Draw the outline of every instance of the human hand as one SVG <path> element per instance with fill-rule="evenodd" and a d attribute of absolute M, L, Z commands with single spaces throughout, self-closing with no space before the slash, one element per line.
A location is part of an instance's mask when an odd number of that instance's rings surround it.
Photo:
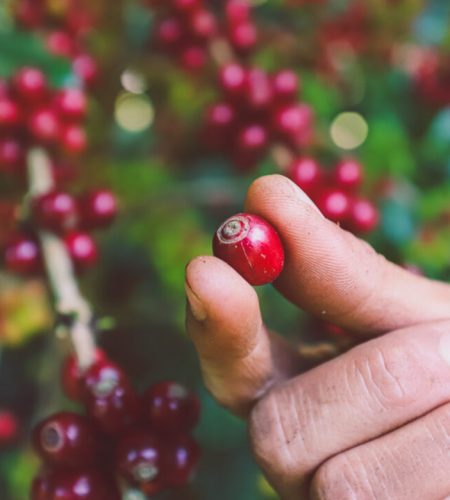
<path fill-rule="evenodd" d="M 304 364 L 297 351 L 264 327 L 255 290 L 225 263 L 213 257 L 198 257 L 187 266 L 186 287 L 188 299 L 187 328 L 198 352 L 205 383 L 218 402 L 248 420 L 251 444 L 257 461 L 274 487 L 284 499 L 378 499 L 439 500 L 450 494 L 450 286 L 415 275 L 385 260 L 368 245 L 322 217 L 310 200 L 289 179 L 279 176 L 259 178 L 249 189 L 245 210 L 262 216 L 276 228 L 283 242 L 286 254 L 285 269 L 274 285 L 286 298 L 305 310 L 366 338 L 366 342 L 332 360 L 303 373 Z"/>

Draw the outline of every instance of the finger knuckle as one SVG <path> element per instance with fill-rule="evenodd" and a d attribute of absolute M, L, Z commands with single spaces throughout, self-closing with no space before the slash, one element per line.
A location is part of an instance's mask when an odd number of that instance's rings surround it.
<path fill-rule="evenodd" d="M 269 476 L 276 476 L 284 481 L 296 476 L 299 464 L 294 456 L 293 449 L 298 443 L 300 436 L 300 427 L 292 411 L 292 405 L 286 402 L 285 396 L 278 391 L 272 390 L 262 399 L 256 405 L 251 412 L 249 420 L 249 432 L 252 449 L 257 462 Z"/>
<path fill-rule="evenodd" d="M 351 383 L 355 383 L 369 395 L 368 400 L 375 403 L 380 410 L 388 410 L 394 407 L 404 407 L 410 404 L 415 398 L 418 392 L 423 389 L 421 380 L 417 384 L 417 372 L 420 362 L 415 353 L 405 349 L 401 346 L 379 347 L 366 345 L 358 354 L 349 366 L 350 373 L 348 375 Z"/>
<path fill-rule="evenodd" d="M 377 497 L 372 490 L 370 484 L 367 480 L 365 472 L 358 463 L 344 455 L 339 455 L 324 463 L 317 471 L 314 476 L 311 483 L 311 497 L 317 500 L 373 500 Z"/>

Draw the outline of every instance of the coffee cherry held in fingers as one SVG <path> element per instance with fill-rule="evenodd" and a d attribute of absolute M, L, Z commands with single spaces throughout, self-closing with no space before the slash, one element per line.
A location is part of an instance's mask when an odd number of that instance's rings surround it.
<path fill-rule="evenodd" d="M 32 439 L 35 450 L 45 462 L 60 467 L 80 467 L 94 462 L 100 451 L 99 431 L 92 421 L 85 416 L 70 412 L 60 412 L 50 416 L 38 424 L 34 430 Z"/>
<path fill-rule="evenodd" d="M 151 428 L 163 433 L 171 434 L 180 433 L 185 433 L 191 431 L 197 423 L 200 415 L 200 404 L 196 395 L 191 393 L 183 386 L 177 382 L 169 381 L 163 381 L 152 386 L 142 395 L 142 402 L 143 418 L 148 422 Z"/>
<path fill-rule="evenodd" d="M 240 213 L 225 220 L 216 232 L 213 241 L 213 252 L 215 256 L 223 260 L 236 270 L 245 279 L 254 286 L 267 284 L 273 282 L 280 274 L 284 265 L 284 250 L 280 239 L 276 231 L 269 223 L 259 216 L 245 213 Z"/>

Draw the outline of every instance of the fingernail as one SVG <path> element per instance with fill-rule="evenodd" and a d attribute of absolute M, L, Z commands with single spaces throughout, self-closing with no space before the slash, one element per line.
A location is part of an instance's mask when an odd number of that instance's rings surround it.
<path fill-rule="evenodd" d="M 206 310 L 203 304 L 199 298 L 194 292 L 188 284 L 189 283 L 185 283 L 185 289 L 189 308 L 192 314 L 197 321 L 202 322 L 206 320 L 207 316 Z"/>
<path fill-rule="evenodd" d="M 444 333 L 441 337 L 439 343 L 439 352 L 440 354 L 449 365 L 450 363 L 450 334 L 448 333 Z"/>

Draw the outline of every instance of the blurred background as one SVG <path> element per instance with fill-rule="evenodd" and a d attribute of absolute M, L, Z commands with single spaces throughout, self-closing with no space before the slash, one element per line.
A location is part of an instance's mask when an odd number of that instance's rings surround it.
<path fill-rule="evenodd" d="M 96 187 L 111 189 L 119 199 L 119 217 L 107 230 L 95 235 L 100 251 L 96 265 L 79 276 L 82 290 L 98 316 L 97 342 L 123 367 L 139 390 L 163 378 L 180 381 L 200 396 L 203 414 L 195 433 L 203 452 L 197 474 L 188 488 L 161 493 L 161 498 L 232 500 L 260 500 L 276 498 L 250 456 L 244 424 L 217 406 L 202 386 L 197 359 L 184 330 L 184 268 L 190 257 L 211 253 L 212 232 L 226 217 L 241 210 L 246 190 L 254 177 L 275 172 L 290 176 L 301 185 L 310 181 L 310 170 L 294 170 L 295 159 L 312 158 L 318 166 L 321 179 L 310 193 L 328 215 L 365 238 L 391 260 L 439 280 L 450 279 L 450 2 L 443 0 L 252 0 L 250 11 L 235 9 L 223 0 L 205 0 L 195 8 L 197 17 L 184 17 L 182 2 L 158 1 L 0 0 L 0 77 L 7 81 L 23 66 L 41 67 L 54 88 L 74 86 L 84 90 L 88 100 L 86 127 L 88 146 L 76 159 L 69 148 L 52 156 L 57 184 L 73 194 Z M 67 352 L 67 341 L 53 334 L 54 315 L 43 275 L 19 276 L 5 265 L 0 270 L 0 497 L 4 500 L 26 500 L 30 483 L 40 465 L 29 444 L 29 430 L 41 418 L 56 410 L 77 408 L 62 393 L 58 380 L 61 361 Z M 258 288 L 265 321 L 312 355 L 332 355 L 352 344 L 351 335 L 305 316 L 269 287 Z M 8 172 L 5 148 L 0 145 L 0 246 L 4 248 L 15 226 L 27 219 L 22 200 L 28 189 L 25 177 Z M 336 177 L 338 163 L 350 158 L 358 163 L 362 180 L 349 189 L 350 211 L 356 199 L 368 201 L 349 223 L 328 197 L 346 181 Z M 254 72 L 246 77 L 257 103 L 239 106 L 223 68 L 233 62 Z M 286 95 L 264 97 L 265 85 L 287 68 Z M 299 81 L 289 88 L 293 73 Z M 10 133 L 0 130 L 3 140 Z"/>

